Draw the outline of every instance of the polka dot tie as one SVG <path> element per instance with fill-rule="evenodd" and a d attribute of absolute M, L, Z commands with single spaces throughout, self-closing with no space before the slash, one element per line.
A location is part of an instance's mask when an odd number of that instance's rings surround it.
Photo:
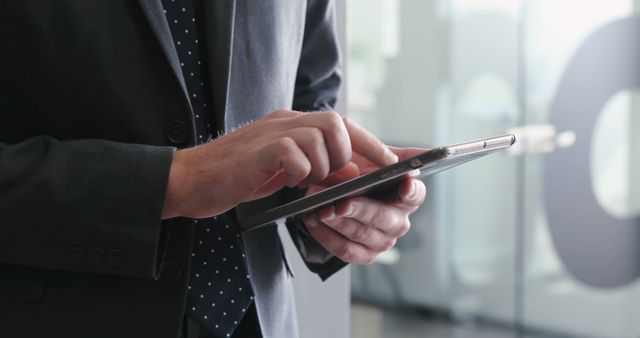
<path fill-rule="evenodd" d="M 192 266 L 187 299 L 187 311 L 191 318 L 217 337 L 230 337 L 254 299 L 250 281 L 250 277 L 246 269 L 243 250 L 239 234 L 231 222 L 230 216 L 224 215 L 216 218 L 196 221 L 195 241 L 192 256 Z"/>
<path fill-rule="evenodd" d="M 187 299 L 187 310 L 189 316 L 216 337 L 230 337 L 253 301 L 253 293 L 246 265 L 245 256 L 240 235 L 228 214 L 208 219 L 195 220 L 196 224 L 191 264 L 191 271 Z M 206 85 L 201 77 L 202 63 L 200 56 L 196 22 L 192 0 L 162 0 L 164 10 L 181 64 L 183 76 L 186 83 L 195 117 L 198 143 L 206 142 L 212 138 L 210 119 L 206 112 L 207 106 L 204 96 Z"/>

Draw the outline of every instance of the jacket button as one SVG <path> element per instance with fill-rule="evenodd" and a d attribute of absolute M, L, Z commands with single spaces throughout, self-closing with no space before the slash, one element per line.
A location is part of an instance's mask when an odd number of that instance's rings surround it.
<path fill-rule="evenodd" d="M 53 246 L 55 247 L 51 247 L 49 252 L 49 256 L 52 261 L 56 263 L 66 263 L 67 261 L 67 253 L 65 248 L 60 246 Z"/>
<path fill-rule="evenodd" d="M 189 137 L 189 130 L 184 122 L 176 120 L 169 123 L 167 129 L 167 136 L 170 141 L 178 146 L 187 142 Z"/>
<path fill-rule="evenodd" d="M 169 261 L 164 263 L 164 265 L 161 272 L 160 277 L 159 279 L 163 282 L 172 284 L 173 283 L 177 282 L 179 279 L 181 274 L 181 270 L 175 262 L 171 262 Z"/>
<path fill-rule="evenodd" d="M 111 249 L 107 254 L 106 259 L 107 264 L 114 267 L 121 266 L 124 264 L 125 260 L 125 256 L 122 250 L 115 249 Z"/>

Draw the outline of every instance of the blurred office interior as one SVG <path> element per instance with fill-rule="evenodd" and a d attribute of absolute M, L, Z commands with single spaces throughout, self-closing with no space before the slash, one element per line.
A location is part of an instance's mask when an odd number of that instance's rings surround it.
<path fill-rule="evenodd" d="M 347 114 L 391 145 L 429 147 L 515 131 L 519 137 L 518 147 L 509 152 L 496 154 L 426 179 L 429 193 L 427 204 L 412 217 L 412 230 L 396 247 L 372 265 L 351 267 L 351 334 L 353 338 L 440 337 L 639 337 L 640 326 L 640 168 L 640 0 L 350 0 L 346 2 Z"/>

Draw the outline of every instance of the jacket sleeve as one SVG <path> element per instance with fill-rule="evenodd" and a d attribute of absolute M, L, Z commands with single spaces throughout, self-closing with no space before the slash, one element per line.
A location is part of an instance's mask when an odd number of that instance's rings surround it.
<path fill-rule="evenodd" d="M 328 111 L 334 109 L 340 89 L 342 80 L 341 65 L 341 58 L 336 30 L 335 9 L 333 0 L 308 0 L 306 20 L 303 45 L 296 78 L 295 93 L 293 103 L 293 109 L 301 111 Z"/>
<path fill-rule="evenodd" d="M 122 275 L 143 278 L 157 278 L 166 240 L 161 215 L 174 148 L 120 143 L 102 140 L 88 140 L 60 141 L 47 136 L 37 136 L 16 144 L 0 143 L 0 262 L 29 267 Z"/>
<path fill-rule="evenodd" d="M 308 0 L 306 21 L 303 46 L 296 81 L 293 109 L 301 111 L 329 111 L 334 109 L 340 89 L 342 77 L 341 70 L 341 58 L 336 30 L 335 9 L 333 0 Z M 307 266 L 312 272 L 317 273 L 324 281 L 347 264 L 331 254 L 320 245 L 308 232 L 305 226 L 301 221 L 291 218 L 286 223 L 289 232 L 296 246 Z M 298 198 L 304 195 L 304 191 L 297 189 L 284 189 L 284 202 Z"/>

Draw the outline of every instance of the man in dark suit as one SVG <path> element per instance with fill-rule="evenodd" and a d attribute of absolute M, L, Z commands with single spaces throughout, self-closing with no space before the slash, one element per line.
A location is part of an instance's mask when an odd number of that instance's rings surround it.
<path fill-rule="evenodd" d="M 296 337 L 297 331 L 289 276 L 275 225 L 241 234 L 234 227 L 234 218 L 284 201 L 304 192 L 322 189 L 327 183 L 342 180 L 410 156 L 420 149 L 390 149 L 370 134 L 332 111 L 341 81 L 332 2 L 328 0 L 289 1 L 179 0 L 1 0 L 0 5 L 0 261 L 0 337 L 136 337 L 177 338 L 198 329 L 200 337 Z M 287 227 L 309 268 L 325 279 L 349 262 L 369 263 L 409 229 L 408 216 L 424 201 L 425 187 L 419 180 L 407 180 L 389 201 L 352 198 L 300 221 L 288 221 Z M 219 130 L 228 134 L 214 139 Z"/>

